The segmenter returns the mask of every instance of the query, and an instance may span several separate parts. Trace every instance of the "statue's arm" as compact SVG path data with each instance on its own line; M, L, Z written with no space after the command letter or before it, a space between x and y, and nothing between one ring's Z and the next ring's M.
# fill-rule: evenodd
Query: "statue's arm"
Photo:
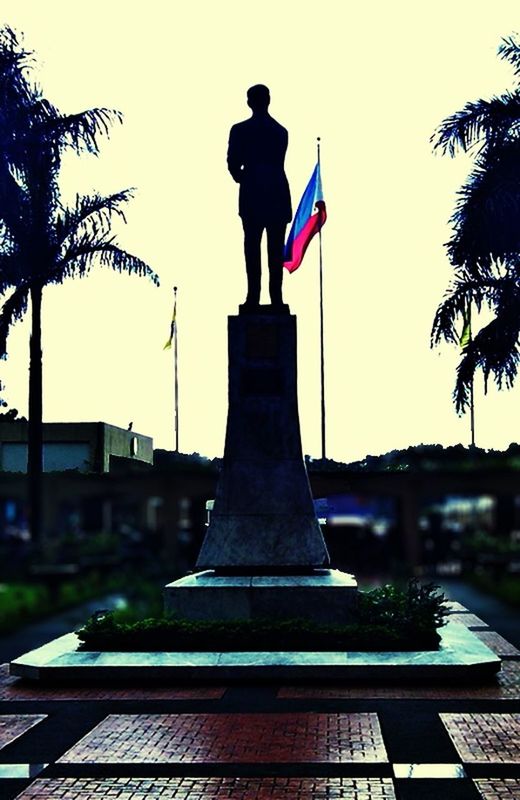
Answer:
M240 183L243 164L240 143L240 138L234 125L230 131L227 155L227 161L228 169L234 180L238 183Z

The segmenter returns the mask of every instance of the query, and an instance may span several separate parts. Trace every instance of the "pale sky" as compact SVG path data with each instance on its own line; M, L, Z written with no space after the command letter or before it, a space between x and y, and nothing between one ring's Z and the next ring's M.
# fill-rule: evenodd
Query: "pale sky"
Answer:
M85 157L66 164L63 187L69 196L94 189L109 192L136 185L139 194L128 207L128 225L121 232L120 243L149 263L162 279L159 290L148 281L95 267L89 278L45 289L43 319L45 421L103 421L153 436L155 447L173 448L173 356L162 348L169 334L174 284L178 286L180 413L180 450L222 455L227 407L227 319L244 299L246 284L236 186L227 172L225 159L229 126L249 116L244 92L258 81L271 87L271 114L290 130L286 168L295 208L314 166L316 135L322 138L322 179L329 218L323 230L326 371L327 456L346 461L420 443L469 443L469 415L458 419L451 400L459 349L446 345L431 351L429 341L432 318L452 273L444 249L456 191L470 168L469 159L432 156L429 139L437 123L470 100L500 92L513 85L511 69L495 55L501 37L520 30L520 6L517 0L469 0L344 2L209 0L185 3L175 0L91 0L88 4L59 0L1 0L0 21L24 32L26 45L38 53L40 81L46 96L66 113L97 106L120 108L126 118L96 159ZM304 454L320 455L318 251L316 238L298 271L284 278L284 295L298 321L299 405ZM480 377L476 384L476 441L479 446L500 448L520 439L519 388L483 395ZM29 315L10 333L8 361L0 363L0 375L9 405L27 414Z

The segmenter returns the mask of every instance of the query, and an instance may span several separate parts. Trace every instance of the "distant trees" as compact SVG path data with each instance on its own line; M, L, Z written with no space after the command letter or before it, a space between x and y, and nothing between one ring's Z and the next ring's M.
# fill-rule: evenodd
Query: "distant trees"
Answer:
M452 218L453 234L447 246L448 254L455 271L453 280L436 312L432 332L432 344L438 344L443 339L453 342L460 341L455 325L460 321L461 328L472 304L479 311L483 306L491 310L494 318L464 345L457 372L454 401L458 412L463 412L469 404L473 378L477 369L482 369L486 385L491 374L499 388L512 386L516 377L519 363L520 307L520 44L514 36L502 40L497 53L512 65L516 84L513 90L491 99L470 102L461 110L443 121L432 138L435 151L453 156L462 151L474 156L474 168L459 193L457 205Z
M319 461L308 463L309 472L349 471L356 472L425 472L495 470L520 470L520 445L512 442L507 449L503 451L471 447L460 444L449 446L437 444L420 444L378 455L368 455L361 460L345 464L330 461L326 465Z
M10 28L4 27L0 32L0 296L3 300L0 312L0 356L6 356L9 328L26 313L30 300L31 312L28 469L32 535L36 539L40 538L42 451L42 374L41 309L43 288L50 284L61 284L67 278L84 277L95 263L121 271L149 277L158 285L158 277L142 260L120 248L115 242L112 230L113 217L124 217L124 206L133 194L129 188L107 196L77 196L73 208L65 207L61 200L59 182L62 153L67 149L80 153L98 154L100 138L108 134L113 124L122 120L120 112L104 108L96 108L70 115L64 114L43 97L41 90L32 80L33 57Z

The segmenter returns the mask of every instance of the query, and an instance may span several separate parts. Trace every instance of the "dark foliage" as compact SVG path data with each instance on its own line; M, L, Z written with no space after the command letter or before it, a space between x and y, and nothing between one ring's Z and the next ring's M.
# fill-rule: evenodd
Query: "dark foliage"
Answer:
M60 284L68 277L84 277L94 264L149 277L157 284L157 275L141 260L116 245L111 223L116 215L124 219L122 207L131 196L132 190L125 190L109 196L78 197L72 209L66 208L61 201L59 180L62 155L67 150L98 155L101 138L108 135L112 125L123 120L120 112L104 108L96 108L73 114L64 114L43 96L40 88L32 79L32 54L24 49L19 37L6 25L0 31L0 355L5 358L9 331L12 325L23 317L31 300L31 319L29 394L28 474L31 536L38 541L42 531L42 448L42 354L41 309L43 288L50 284Z
M368 455L362 460L346 465L338 465L338 469L359 472L427 472L493 470L518 470L520 466L520 445L512 442L507 449L502 451L465 446L461 444L446 446L438 444L421 444L379 455Z
M126 189L105 197L98 195L77 197L74 207L68 208L61 203L59 183L62 154L68 149L98 155L101 138L109 135L111 126L122 121L121 112L104 108L96 108L73 114L64 114L43 97L40 87L33 80L33 56L23 46L19 36L6 25L0 31L0 356L6 354L9 328L25 315L32 287L59 284L69 277L84 277L94 264L149 277L158 285L158 277L145 263L116 245L111 224L116 216L124 221L124 206L132 196L134 190Z
M108 651L159 651L292 650L312 651L329 650L359 650L376 651L437 649L439 639L437 628L443 625L446 612L443 606L444 598L435 585L421 586L413 580L405 590L390 585L361 595L357 617L350 625L321 625L301 619L271 620L245 620L197 622L180 619L147 619L132 623L118 622L117 614L105 613L94 615L78 632L82 649Z
M421 585L417 579L412 579L406 589L393 585L386 585L368 592L360 592L359 597L359 620L364 624L377 624L411 631L416 630L430 631L443 625L448 611L445 605L446 598L437 585L432 583Z
M189 472L217 474L218 470L218 462L222 459L210 459L196 452L190 454L173 451L169 451L162 449L156 449L154 452L154 467L160 470Z
M520 229L518 223L520 207L520 86L516 85L513 91L491 99L472 102L444 121L433 136L434 149L452 156L461 151L473 154L475 167L460 190L452 219L453 235L447 246L448 254L455 269L454 278L437 311L432 328L432 346L443 340L454 343L460 342L457 323L462 327L467 310L473 306L479 311L483 308L489 309L494 317L463 347L454 392L454 402L459 413L465 411L470 403L472 381L477 370L483 370L486 388L491 375L499 388L511 388L516 378L520 355L518 344L520 332ZM498 54L512 64L516 78L520 77L520 45L513 36L503 40Z

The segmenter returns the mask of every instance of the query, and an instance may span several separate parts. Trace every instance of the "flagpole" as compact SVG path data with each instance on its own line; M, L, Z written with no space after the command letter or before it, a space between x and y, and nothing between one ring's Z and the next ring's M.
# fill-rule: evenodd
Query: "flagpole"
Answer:
M468 346L472 343L473 339L471 319L472 306L471 299L470 299L465 308L463 314L463 326L459 341L462 352L464 354ZM474 373L471 378L469 390L470 408L471 447L475 448L475 425L474 392Z
M320 296L320 365L321 387L321 458L326 459L326 440L325 417L325 396L324 373L324 323L323 300L323 274L322 251L322 234L320 225L319 233L319 274ZM320 137L317 137L317 161L321 176L320 149Z
M475 426L474 403L474 373L471 379L470 392L470 415L471 437L471 445L473 449L475 446ZM472 340L471 317L471 300L468 307L468 316L470 327L470 340Z
M174 415L175 437L175 452L179 453L179 425L178 402L178 346L177 323L175 318L174 335ZM174 308L176 311L177 289L176 285L174 288Z
M474 407L474 381L473 376L471 380L470 395L470 412L471 434L471 445L474 449L475 445L475 430Z

